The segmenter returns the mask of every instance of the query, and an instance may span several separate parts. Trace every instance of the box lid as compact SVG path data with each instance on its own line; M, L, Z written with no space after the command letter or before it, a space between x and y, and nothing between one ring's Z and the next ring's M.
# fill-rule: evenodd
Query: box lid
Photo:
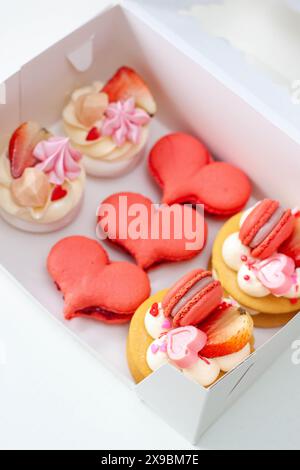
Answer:
M144 10L144 14L151 15L157 22L161 23L164 32L178 44L185 44L190 50L190 54L196 56L199 52L218 69L220 75L226 76L227 84L231 81L238 94L245 97L247 101L253 101L260 109L265 111L269 119L271 113L273 123L277 125L300 142L299 124L300 120L300 76L295 78L289 83L281 83L268 74L264 66L255 68L243 52L233 47L230 42L212 35L207 32L193 13L202 4L210 3L215 4L221 3L225 0L176 0L170 2L166 0L145 0L141 1L131 0L126 0L122 2L127 6L136 10ZM287 4L295 10L300 10L300 0L285 0ZM281 0L276 0L280 4L285 3Z

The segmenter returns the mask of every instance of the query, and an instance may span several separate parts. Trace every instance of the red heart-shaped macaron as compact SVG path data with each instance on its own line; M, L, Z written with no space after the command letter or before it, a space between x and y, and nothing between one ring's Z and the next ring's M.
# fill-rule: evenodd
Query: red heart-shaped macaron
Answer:
M64 310L65 318L70 320L76 317L86 317L112 324L125 323L129 321L136 310L150 295L150 282L144 271L134 264L123 262L110 262L107 253L97 241L84 237L76 236L63 239L53 247L48 257L47 266L50 274L59 289L63 293L65 303Z
M214 162L205 145L197 139L189 135L181 133L167 135L159 140L151 151L149 159L150 172L158 183L164 189L163 202L168 204L181 203L192 203L203 204L207 212L221 216L228 216L238 212L246 205L251 193L251 185L247 176L239 169L229 164L222 162Z
M166 205L157 207L147 198L137 193L119 193L109 197L100 205L98 222L101 229L110 241L119 245L134 257L141 268L148 269L152 266L165 261L179 261L191 259L201 252L205 244L207 236L207 226L201 213L190 207L177 204L170 207Z

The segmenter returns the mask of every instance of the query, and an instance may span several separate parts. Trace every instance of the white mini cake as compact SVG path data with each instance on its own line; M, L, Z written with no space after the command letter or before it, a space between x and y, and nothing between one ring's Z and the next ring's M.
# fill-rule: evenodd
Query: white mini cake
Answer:
M83 155L83 163L88 174L99 177L117 177L132 169L142 158L148 138L151 119L156 112L156 104L147 86L134 70L123 66L104 87L101 83L96 82L92 85L78 89L73 93L70 101L63 111L63 119L65 131L70 138L72 143Z
M0 215L10 224L21 230L31 232L44 233L58 230L71 223L78 213L82 203L85 185L85 171L81 162L81 154L70 146L69 139L65 137L53 137L47 130L43 129L36 122L26 122L17 129L12 136L8 148L0 157Z

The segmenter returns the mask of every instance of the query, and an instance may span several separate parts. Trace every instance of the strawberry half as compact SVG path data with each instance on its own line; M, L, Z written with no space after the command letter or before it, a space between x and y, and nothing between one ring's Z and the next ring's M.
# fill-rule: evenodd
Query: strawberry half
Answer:
M26 168L34 166L37 162L33 154L33 152L36 146L40 141L48 139L50 135L48 131L40 127L40 125L34 122L26 122L17 129L12 136L9 145L9 157L11 164L11 171L13 178L17 179L21 177Z
M280 252L291 258L295 261L296 267L300 267L300 213L295 216L295 226L294 231L290 238L283 243L279 249Z
M199 326L200 329L207 334L208 340L207 344L201 352L201 356L212 358L221 357L235 353L244 348L251 339L253 331L253 321L250 315L245 310L235 308L231 306L222 307L216 310L208 319Z
M136 105L144 109L151 116L156 115L157 107L153 97L148 87L142 78L132 69L128 67L121 67L116 73L108 82L101 91L107 94L109 97L110 102L114 102L127 99L131 97L134 97L136 101Z

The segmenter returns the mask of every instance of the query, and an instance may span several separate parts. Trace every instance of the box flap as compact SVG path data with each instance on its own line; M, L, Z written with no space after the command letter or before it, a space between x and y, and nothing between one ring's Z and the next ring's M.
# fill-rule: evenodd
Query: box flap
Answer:
M2 152L6 146L10 136L13 130L19 126L20 122L20 109L21 105L20 94L20 74L16 73L4 82L0 84L0 127L1 131L0 136L0 152Z
M190 441L195 442L200 419L202 414L205 409L208 396L208 390L186 378L180 371L168 364L167 364L151 375L138 385L136 387L137 394L144 402L164 419L169 424L186 437Z

